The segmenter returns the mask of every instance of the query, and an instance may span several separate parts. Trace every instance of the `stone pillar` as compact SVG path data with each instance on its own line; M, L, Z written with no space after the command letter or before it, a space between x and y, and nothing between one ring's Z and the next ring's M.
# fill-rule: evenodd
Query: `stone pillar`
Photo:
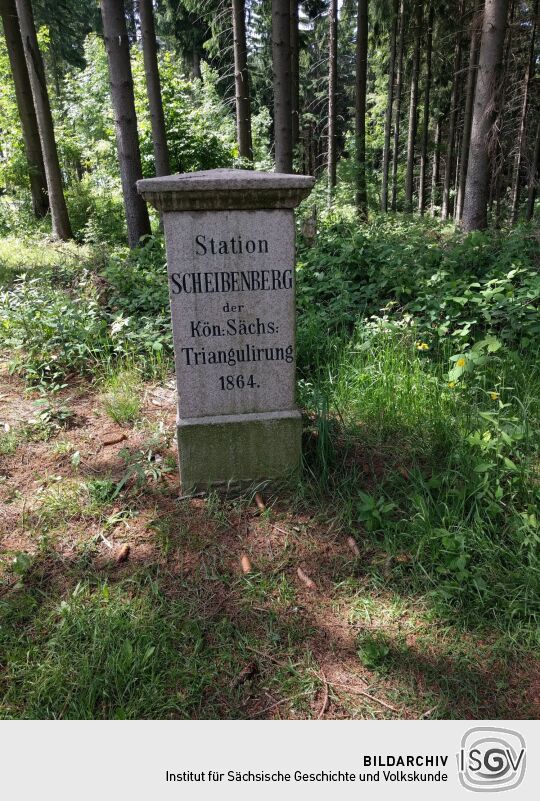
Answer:
M166 242L178 396L178 444L181 481L184 493L214 485L232 485L282 477L298 469L301 457L301 416L295 405L295 323L294 226L293 209L311 190L315 179L305 176L224 169L139 180L136 186L143 197L162 213Z

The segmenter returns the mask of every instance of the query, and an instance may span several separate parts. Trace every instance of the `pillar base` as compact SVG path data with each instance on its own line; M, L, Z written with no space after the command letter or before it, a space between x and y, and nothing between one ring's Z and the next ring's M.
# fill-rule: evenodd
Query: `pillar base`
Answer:
M284 478L298 471L301 463L301 413L295 410L264 413L216 416L199 418L179 419L177 425L180 473L182 491L186 493L207 489L211 487L247 484L267 479Z

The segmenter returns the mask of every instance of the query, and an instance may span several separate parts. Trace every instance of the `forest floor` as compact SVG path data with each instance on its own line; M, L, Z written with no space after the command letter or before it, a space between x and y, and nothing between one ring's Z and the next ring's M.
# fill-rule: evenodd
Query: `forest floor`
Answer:
M0 420L7 433L0 457L0 585L1 643L0 715L4 717L285 718L525 719L540 715L540 663L533 652L515 647L495 629L472 630L437 613L427 597L392 591L392 572L400 565L370 539L363 545L361 530L356 533L357 554L332 507L307 512L297 487L255 488L242 495L181 498L174 447L175 393L172 380L140 386L136 419L120 425L111 418L111 396L81 380L71 382L56 396L54 410L39 414L39 397L2 365L0 388ZM257 489L264 502L264 510L253 500Z

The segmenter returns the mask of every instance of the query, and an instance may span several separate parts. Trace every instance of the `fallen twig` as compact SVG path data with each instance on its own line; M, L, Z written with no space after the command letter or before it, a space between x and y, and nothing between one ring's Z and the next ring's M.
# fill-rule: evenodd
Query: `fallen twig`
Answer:
M255 501L259 513L263 513L266 509L266 506L261 495L258 491L255 495Z
M386 702L370 694L365 691L358 688L336 682L331 682L332 686L340 687L349 691L363 696L381 705L395 713L399 715L399 710L394 707Z
M361 553L359 548L355 540L351 535L347 539L347 544L350 550L354 555L358 559L361 555Z
M272 525L270 526L278 532L287 536L291 535L289 534L291 533L281 528L274 524L270 524Z
M250 560L247 554L242 554L241 559L241 564L242 570L244 574L248 574L252 572L252 565Z
M113 545L111 543L100 530L98 533L101 538L106 545L111 549L113 548Z
M317 589L315 582L299 567L297 570L297 574L299 578L308 589L313 590Z
M290 697L282 699L263 709L253 714L253 717L256 717L266 713L281 705L292 701L298 698L303 697L312 693L313 691L309 690Z
M324 673L321 669L321 676L323 681L324 687L324 692L323 703L319 712L318 717L319 720L322 719L326 711L328 705L329 695L329 691L328 682Z
M116 558L116 564L120 564L128 560L131 550L131 546L126 543L121 548Z

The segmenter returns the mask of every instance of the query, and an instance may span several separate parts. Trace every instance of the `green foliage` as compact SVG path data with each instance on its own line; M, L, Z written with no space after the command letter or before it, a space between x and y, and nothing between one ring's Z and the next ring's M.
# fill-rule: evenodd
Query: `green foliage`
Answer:
M90 275L84 273L80 276L75 297L67 288L57 287L47 281L44 275L34 279L23 275L9 292L0 294L0 343L11 352L11 370L22 369L30 383L58 384L71 372L90 373L110 350L107 340L107 324L101 313L95 286Z
M142 388L140 376L133 368L126 368L115 373L107 379L104 398L104 406L106 411L113 420L119 424L132 423L139 418L141 407L141 396Z
M108 284L107 301L112 322L110 330L115 353L120 356L128 356L132 354L144 354L147 358L147 372L169 361L172 355L172 341L164 244L162 238L150 238L136 251L119 250L113 254L104 272L104 277Z
M68 211L74 234L77 240L92 244L123 244L126 239L126 226L124 209L117 181L106 180L97 184L95 177L85 174L81 180L73 183L68 187L65 193Z
M10 427L5 424L0 427L0 456L8 456L13 454L16 450L19 444L19 440L16 432L10 429Z
M90 719L95 718L120 719L156 718L196 714L205 691L214 679L208 659L208 647L204 645L200 624L190 620L182 603L168 599L159 600L151 585L136 598L128 587L111 587L104 583L95 587L79 584L67 599L55 608L44 609L35 618L35 635L26 640L18 635L16 625L1 626L1 647L10 666L2 681L2 717ZM200 679L194 683L193 678L197 673Z
M431 221L417 221L376 216L367 226L359 227L346 208L344 213L331 214L324 220L316 248L300 250L298 276L299 305L301 310L299 338L313 338L309 331L319 329L333 335L345 324L352 328L356 319L363 316L366 329L376 330L378 326L413 328L418 338L430 348L450 348L459 353L487 335L495 337L508 347L526 347L540 335L537 307L540 296L540 280L537 267L540 251L538 240L526 226L503 232L476 232L466 237ZM319 348L327 349L329 343L322 341Z
M385 661L389 654L390 649L384 637L379 634L366 633L359 638L358 656L365 667L371 670L380 670L384 665Z
M54 278L56 284L66 286L73 284L82 269L96 269L101 260L101 254L98 249L77 246L74 242L50 242L34 234L27 236L28 231L17 236L6 236L0 239L0 285L7 288L15 277L25 274L35 276L43 274L43 280L49 282ZM5 206L0 202L0 213Z
M124 247L114 252L102 275L96 275L96 263L90 258L77 265L76 253L92 256L90 252L70 246L59 249L59 265L51 269L50 260L39 257L45 266L33 273L23 273L9 290L0 293L0 346L10 352L11 370L23 373L30 384L57 387L72 373L91 375L110 371L110 364L144 356L141 372L145 375L163 374L171 363L172 343L163 240L150 238L142 247L131 253ZM30 247L26 252L29 261L34 262L38 257ZM15 275L22 267L21 260L13 260ZM0 246L0 265L3 253Z
M392 572L397 587L422 587L441 608L470 620L495 620L501 626L522 624L532 635L540 612L540 585L537 463L540 455L540 378L535 355L538 341L539 243L527 227L508 232L476 234L465 237L431 222L378 218L362 228L346 211L323 220L316 247L301 247L298 274L300 395L302 403L314 412L319 432L324 431L324 448L317 446L311 455L313 475L329 477L318 485L339 501L340 516L353 531L360 525L366 536L382 543L396 566ZM366 464L358 474L358 458Z
M171 168L171 172L186 172L231 166L237 154L234 119L221 102L215 89L216 75L204 67L204 81L188 81L179 74L177 60L171 52L165 52L162 56L160 67L164 111ZM144 176L151 176L155 174L150 120L147 111L148 103L142 56L140 50L133 50L135 92Z
M58 151L66 184L66 199L74 233L79 241L117 244L125 240L125 221L119 180L114 122L110 98L107 61L103 40L94 32L84 39L81 58L72 40L66 39L65 46L72 49L68 55L52 46L48 30L44 27L40 32L40 42L49 74L54 76L61 91L50 91ZM160 72L172 173L233 165L237 154L234 117L220 98L216 89L217 75L203 64L203 80L187 80L179 70L176 57L171 51L160 51ZM0 82L7 90L0 92L0 117L3 121L0 154L0 186L11 195L0 203L0 233L21 233L37 229L28 200L29 186L26 161L10 69L4 39L0 36ZM134 45L131 52L137 116L144 176L154 175L153 149L142 53L139 45ZM265 109L255 120L255 143L258 160L267 165L269 119ZM72 18L76 27L86 24L80 14ZM58 73L60 66L59 56L68 60L62 68L61 82ZM51 9L45 9L46 15L55 17ZM49 220L38 226L49 226Z

